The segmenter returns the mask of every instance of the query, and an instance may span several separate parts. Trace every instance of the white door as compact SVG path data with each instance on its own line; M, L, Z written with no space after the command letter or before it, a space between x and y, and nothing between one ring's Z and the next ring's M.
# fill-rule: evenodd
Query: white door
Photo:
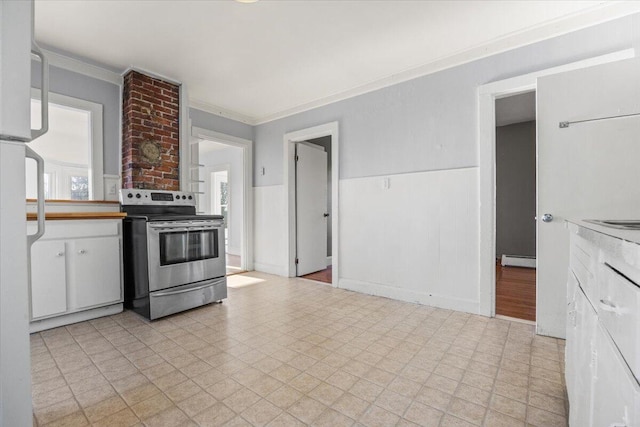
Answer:
M296 143L296 211L297 261L297 276L300 276L325 269L327 264L327 153L320 147L316 148L302 143Z
M637 163L640 158L640 116L573 123L564 128L559 127L559 122L569 122L640 113L640 60L633 59L539 78L537 87L538 167L537 236L537 324L539 334L560 337L565 335L566 288L569 260L569 240L564 221L568 219L640 219L640 168ZM543 214L552 214L552 222L543 222Z

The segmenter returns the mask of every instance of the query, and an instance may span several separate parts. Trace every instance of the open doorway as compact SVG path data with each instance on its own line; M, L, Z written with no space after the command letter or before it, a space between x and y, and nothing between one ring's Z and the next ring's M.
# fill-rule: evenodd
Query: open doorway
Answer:
M495 100L496 136L495 140L496 230L495 240L496 270L496 315L535 322L536 318L536 118L535 90Z
M339 280L339 236L339 215L338 211L339 201L339 140L338 121L324 124L288 133L283 137L285 206L287 214L287 232L285 242L287 258L287 275L291 277L302 276L298 268L300 260L300 242L309 239L299 239L299 205L295 197L305 193L297 192L298 177L296 175L297 171L296 158L301 153L296 153L299 143L303 146L303 150L312 153L322 153L326 158L325 162L330 162L330 182L327 176L329 166L325 163L317 163L318 167L314 168L318 177L315 182L323 182L327 188L327 193L331 193L331 204L329 208L327 198L317 197L309 197L318 205L318 212L322 221L322 226L315 228L317 236L313 241L323 243L323 249L316 252L314 259L320 263L325 262L316 271L324 271L325 275L330 272L331 285L337 288ZM324 140L331 146L329 152L317 145L307 143L325 137L329 137ZM327 253L329 246L331 257L330 261L331 268L327 270ZM328 243L328 221L331 225L331 239Z
M330 220L331 204L331 135L296 143L296 257L298 261L296 265L296 276L332 284L332 225Z
M243 192L245 187L244 182L244 154L243 149L225 143L207 139L200 139L198 143L199 173L198 183L200 188L198 202L198 210L203 214L223 215L225 219L225 247L227 275L244 272L242 255L243 251L243 226L245 219L245 210Z

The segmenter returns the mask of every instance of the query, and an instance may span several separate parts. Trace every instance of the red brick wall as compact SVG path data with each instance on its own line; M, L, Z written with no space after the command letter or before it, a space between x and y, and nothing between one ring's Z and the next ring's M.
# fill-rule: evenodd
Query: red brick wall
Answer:
M133 71L124 76L123 99L122 179L124 188L179 190L179 86ZM140 148L145 141L150 141L160 148L160 160L152 162L142 155Z

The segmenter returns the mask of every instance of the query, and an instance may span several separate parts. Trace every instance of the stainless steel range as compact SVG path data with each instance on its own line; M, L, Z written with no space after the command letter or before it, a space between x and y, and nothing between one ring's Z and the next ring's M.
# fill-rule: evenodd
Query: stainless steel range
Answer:
M123 228L124 248L124 272L125 306L152 320L175 313L221 300L227 297L223 218L219 215L196 215L195 193L153 190L123 189L120 193L121 210L127 213Z

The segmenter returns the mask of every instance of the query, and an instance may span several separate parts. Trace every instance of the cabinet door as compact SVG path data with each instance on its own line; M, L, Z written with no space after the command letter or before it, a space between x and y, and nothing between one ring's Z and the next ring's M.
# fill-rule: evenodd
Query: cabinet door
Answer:
M583 427L600 426L592 423L593 402L594 364L595 342L594 337L597 321L597 315L580 287L576 288L575 295L576 324L575 329L575 346L571 350L573 366L570 370L572 377L572 386L568 386L571 391L570 398L570 425Z
M639 425L640 421L638 412L640 411L640 392L638 384L632 376L624 361L615 347L607 332L605 332L601 325L598 325L596 338L597 342L597 370L595 384L593 426L601 426L630 427Z
M65 260L66 256L65 251L65 245L64 241L56 240L50 241L39 241L33 244L31 251L31 297L32 319L58 314L67 311L67 290Z
M71 300L74 309L80 309L120 301L121 295L120 238L115 237L106 237L74 240L71 245L73 249L73 257L69 272L72 277L70 289L72 296Z

